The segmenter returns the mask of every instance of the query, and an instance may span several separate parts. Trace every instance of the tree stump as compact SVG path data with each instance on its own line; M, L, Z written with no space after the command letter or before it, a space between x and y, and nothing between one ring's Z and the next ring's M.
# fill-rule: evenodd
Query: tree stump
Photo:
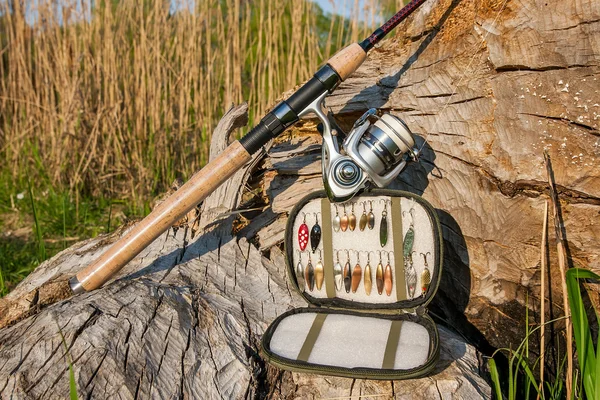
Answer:
M127 227L109 235L79 243L42 264L0 303L0 359L0 397L65 398L69 390L67 351L72 357L78 391L82 397L279 398L311 398L386 394L400 398L490 397L490 387L480 375L480 350L487 354L495 347L516 345L523 339L525 310L536 311L539 303L539 253L543 207L547 191L543 152L548 149L554 165L571 258L576 263L597 270L600 266L597 222L600 202L599 158L600 114L600 4L592 0L488 0L484 1L430 0L401 26L397 35L372 51L364 65L326 101L346 128L367 108L376 107L402 117L425 145L421 163L409 165L392 186L422 195L438 209L443 228L445 257L443 280L431 308L463 337L441 326L442 358L432 377L398 382L359 380L283 372L265 364L257 346L262 333L277 314L306 304L290 287L281 247L287 212L305 193L322 188L320 169L320 138L311 119L298 124L201 205L198 218L193 214L162 236L125 267L117 278L99 290L64 299L65 280L104 251ZM214 132L211 157L224 148L232 129L244 120L245 107L231 108ZM554 267L551 274L552 301L560 308L560 280ZM258 208L262 211L229 212Z

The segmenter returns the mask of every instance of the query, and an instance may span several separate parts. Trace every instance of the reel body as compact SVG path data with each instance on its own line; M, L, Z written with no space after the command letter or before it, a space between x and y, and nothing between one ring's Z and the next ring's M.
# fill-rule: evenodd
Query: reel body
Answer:
M366 189L371 185L382 188L390 184L398 175L406 165L409 159L418 160L419 152L415 145L413 134L402 120L390 114L378 117L374 108L368 110L356 121L350 132L346 135L337 127L332 129L332 124L325 112L323 104L326 92L303 110L300 116L313 112L319 117L323 126L322 167L322 173L325 189L330 199L335 202L342 202L351 198L362 189ZM370 117L376 119L375 123L370 122Z

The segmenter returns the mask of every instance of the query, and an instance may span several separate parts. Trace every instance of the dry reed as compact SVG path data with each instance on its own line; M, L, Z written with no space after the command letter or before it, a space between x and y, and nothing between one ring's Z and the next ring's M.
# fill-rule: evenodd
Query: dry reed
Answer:
M566 247L566 239L564 235L562 219L559 200L554 179L551 160L547 151L544 151L544 157L550 194L550 200L553 206L553 212L557 251L558 262L560 273L563 304L565 318L567 369L565 373L565 386L567 399L572 399L574 369L573 356L573 332L568 295L566 278L566 271L568 267L568 263Z
M88 2L80 0L41 0L37 1L10 0L0 3L0 156L8 162L0 167L0 172L8 172L14 181L25 177L45 179L52 187L69 190L73 195L127 197L137 204L164 188L176 177L188 177L206 162L210 133L224 110L232 103L249 101L251 122L259 119L282 93L310 77L321 63L345 43L368 34L371 23L359 23L358 1L354 3L353 20L335 15L324 23L313 2L305 0L205 0L179 5L177 12L170 11L174 3L167 0L99 2L90 10ZM372 16L384 10L374 1L365 1L373 23L382 21Z
M547 248L548 234L548 199L545 202L544 216L540 249L540 275L541 279L540 298L540 314L541 318L540 325L540 360L539 364L540 368L540 383L538 389L539 393L543 391L544 374L545 364L545 334L546 312L546 274L548 270ZM539 399L540 395L538 394L537 398Z

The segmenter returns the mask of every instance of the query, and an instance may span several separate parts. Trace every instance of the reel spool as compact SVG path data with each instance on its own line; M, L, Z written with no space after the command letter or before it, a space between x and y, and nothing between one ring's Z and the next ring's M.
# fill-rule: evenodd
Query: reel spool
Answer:
M419 154L412 132L402 120L388 113L378 117L375 109L370 109L357 120L352 129L343 142L341 151L336 148L328 148L329 141L324 140L323 157L323 176L326 190L331 200L336 201L346 201L371 182L378 187L385 187L393 181L406 165L408 159L417 160ZM369 116L376 119L375 123L370 123Z

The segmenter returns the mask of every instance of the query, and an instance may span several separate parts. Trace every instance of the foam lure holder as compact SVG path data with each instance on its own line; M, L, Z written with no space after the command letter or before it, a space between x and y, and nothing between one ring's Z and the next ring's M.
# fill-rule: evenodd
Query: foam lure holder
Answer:
M407 192L383 189L370 191L345 203L334 204L329 201L324 191L312 193L302 199L290 213L285 233L285 249L288 274L293 285L308 303L310 307L291 310L279 316L267 329L262 340L263 354L270 363L283 369L357 378L384 379L407 379L425 375L433 369L439 356L439 335L436 325L427 313L427 306L437 291L442 270L442 240L440 224L434 208L421 197Z

